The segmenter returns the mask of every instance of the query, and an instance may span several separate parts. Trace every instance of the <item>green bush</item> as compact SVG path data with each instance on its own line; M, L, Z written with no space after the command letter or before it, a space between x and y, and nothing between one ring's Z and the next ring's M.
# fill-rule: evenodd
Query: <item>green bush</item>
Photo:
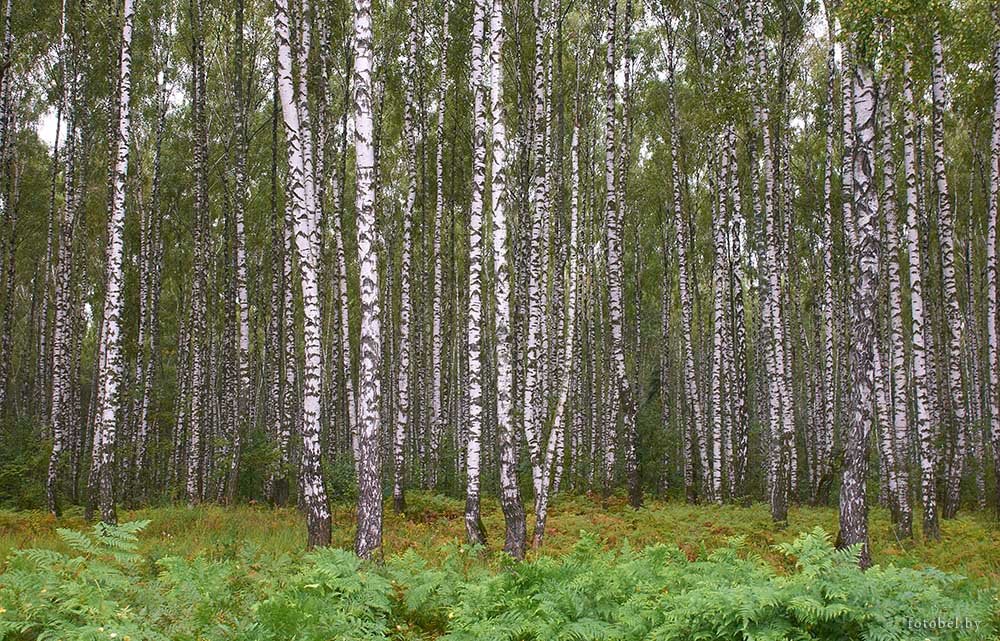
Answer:
M0 426L0 507L22 510L44 507L45 503L45 483L48 461L51 450L51 441L38 439L38 426L28 420L20 419Z
M90 535L67 529L58 532L73 554L34 549L16 552L0 579L0 639L12 641L58 639L175 640L355 640L441 638L451 641L572 639L577 640L850 640L995 639L997 596L970 580L938 571L879 566L860 572L853 550L837 551L820 528L776 548L790 561L781 571L743 549L740 539L693 562L678 549L662 544L635 551L627 545L609 552L594 537L585 535L570 554L522 563L502 561L499 569L480 562L475 550L457 548L442 564L432 565L411 551L380 566L361 562L350 552L327 548L292 559L285 555L268 557L245 547L222 559L166 557L153 560L137 554L137 535L148 522L134 522L115 527L98 524Z

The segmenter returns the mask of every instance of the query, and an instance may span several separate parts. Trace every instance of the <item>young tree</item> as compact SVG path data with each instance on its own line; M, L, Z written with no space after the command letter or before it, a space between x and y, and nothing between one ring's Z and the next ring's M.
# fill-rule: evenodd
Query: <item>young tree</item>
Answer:
M893 122L887 83L883 82L880 97L880 154L883 170L882 208L885 213L887 236L885 251L888 262L888 282L891 346L891 382L892 392L891 415L891 446L895 451L895 469L888 471L893 475L897 493L893 499L895 521L897 534L903 538L912 538L912 517L909 495L909 474L906 454L910 440L908 413L910 405L909 387L906 374L903 322L903 314L898 220L896 197L896 166L892 143ZM885 424L882 429L890 433L890 424Z
M907 251L909 258L909 281L911 300L911 333L913 368L915 383L915 410L917 429L920 444L921 496L923 507L923 533L926 540L937 540L940 536L937 509L936 471L937 453L933 426L931 421L930 388L924 327L923 284L921 262L921 247L918 223L919 211L917 151L919 140L911 74L911 64L908 57L903 66L905 127L904 134L904 157L906 175L907 229Z
M133 24L135 16L134 0L125 0L122 18L121 46L119 55L116 136L117 155L114 163L112 204L108 222L108 250L107 255L102 359L99 378L103 400L98 428L100 433L95 436L95 460L98 465L99 502L102 522L117 524L114 493L114 450L120 400L119 388L122 380L123 363L121 337L121 320L123 305L123 277L125 210L125 184L128 170L131 129L130 110Z
M415 130L416 113L414 87L416 71L418 6L415 1L411 9L408 43L408 77L405 81L404 130L404 141L408 148L407 159L408 185L403 217L402 252L400 269L400 302L399 339L397 373L397 413L393 444L394 479L393 486L394 509L400 513L405 511L404 480L404 455L406 434L410 412L409 390L410 386L410 298L411 228L417 194L417 138Z
M947 485L943 515L947 518L953 517L958 509L960 485L965 455L965 435L967 431L965 399L961 367L962 323L955 276L955 229L946 170L944 146L944 113L947 107L945 98L943 48L939 29L935 29L932 50L932 93L933 99L932 122L932 144L934 160L933 171L937 196L942 287L946 311L947 351L944 355L951 406L952 428L955 440L952 460L948 470Z
M467 537L470 544L485 545L486 541L480 513L481 451L483 399L482 390L482 327L483 211L485 190L486 114L483 74L484 53L483 49L486 12L485 0L475 0L473 11L471 65L471 89L473 97L473 120L472 195L470 218L469 246L468 316L467 320L469 417L466 451L466 474L467 478L465 520Z
M989 380L988 401L991 433L993 446L996 484L995 500L997 513L1000 513L1000 457L995 454L1000 451L1000 333L998 329L998 277L997 228L1000 223L1000 39L994 44L993 57L993 81L994 85L991 148L989 177L990 183L987 226L988 230L986 251L988 280L987 291L988 303L987 307L988 359ZM994 22L1000 28L1000 12L994 11Z

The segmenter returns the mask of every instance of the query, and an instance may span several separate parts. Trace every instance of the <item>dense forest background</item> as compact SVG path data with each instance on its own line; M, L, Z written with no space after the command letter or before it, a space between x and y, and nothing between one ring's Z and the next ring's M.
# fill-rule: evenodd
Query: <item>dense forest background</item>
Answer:
M789 503L840 504L843 541L862 542L867 505L886 504L901 536L937 537L939 518L1000 504L996 247L1000 146L1000 67L995 8L986 0L864 2L623 0L604 3L563 0L343 2L204 0L6 0L3 26L0 271L0 502L18 508L80 504L113 522L115 505L252 501L302 505L312 546L329 543L329 501L358 499L358 553L380 548L383 494L404 511L407 488L426 488L465 497L468 538L486 543L479 519L479 493L501 496L507 521L506 550L520 557L526 543L525 502L542 543L547 505L553 493L626 491L635 507L648 492L696 501L769 502L775 522L785 522Z

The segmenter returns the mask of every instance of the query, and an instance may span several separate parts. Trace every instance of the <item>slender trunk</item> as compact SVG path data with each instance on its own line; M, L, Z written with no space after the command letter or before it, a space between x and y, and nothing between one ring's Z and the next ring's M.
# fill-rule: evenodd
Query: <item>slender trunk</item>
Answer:
M997 228L1000 223L1000 40L994 46L993 74L994 90L990 166L989 173L990 187L988 217L987 256L988 293L987 316L989 386L988 392L989 402L990 431L993 446L996 484L995 498L997 514L1000 514L1000 455L996 454L1000 451L1000 333L998 329L998 280L1000 273L998 266L997 239ZM994 22L1000 24L1000 12L994 12Z
M417 192L417 143L414 87L416 71L418 6L415 1L411 9L408 45L408 76L405 80L404 139L408 149L407 157L408 187L404 212L400 274L399 346L396 370L397 380L397 412L393 443L394 475L393 494L395 510L400 513L405 511L404 479L405 465L404 455L406 434L410 409L409 395L410 379L410 296L411 228Z
M506 527L504 551L515 559L522 559L525 553L526 539L526 519L517 477L517 436L513 406L513 377L511 351L512 346L510 297L512 280L510 253L507 237L507 138L504 109L502 50L506 33L503 24L503 0L493 0L490 22L491 41L490 52L490 65L491 107L493 123L492 136L492 180L491 184L494 264L494 288L496 312L495 328L497 375L497 426L500 451L500 479L501 501Z
M936 540L940 538L937 507L936 472L937 452L929 398L931 381L929 376L926 345L921 258L921 245L918 223L919 209L917 149L919 145L910 63L908 58L904 64L904 101L905 119L904 146L907 200L907 248L909 256L909 284L911 295L911 332L917 431L920 443L921 495L923 506L923 531L925 539Z
M888 285L890 310L892 413L892 440L895 457L896 494L894 498L896 531L901 538L912 538L912 514L909 497L909 471L906 454L910 440L908 412L910 406L909 387L907 379L905 357L899 235L896 195L896 164L893 151L892 140L893 123L887 84L883 83L880 109L882 119L880 133L880 152L883 168L883 183L882 206L885 213L887 232L887 240L885 251L888 261ZM888 431L891 427L885 424L884 429Z
M952 430L955 434L956 444L948 474L946 499L943 514L945 518L953 518L958 509L960 486L965 457L966 411L961 366L962 338L962 323L955 276L955 226L947 178L944 145L944 112L947 107L944 91L944 70L942 41L939 30L935 30L933 42L933 79L932 83L933 109L932 127L933 133L934 174L938 203L938 214L942 279L948 338L945 359L952 413Z
M469 234L469 265L467 333L468 339L468 368L469 418L466 451L466 498L465 523L469 544L485 545L486 541L480 513L480 485L481 481L480 456L482 433L482 415L484 402L482 392L482 345L481 326L482 322L483 218L483 207L485 190L486 114L483 75L484 47L485 0L475 0L473 12L471 64L471 90L473 97L473 119L472 193Z
M578 126L574 124L571 146L572 180L571 191L569 264L568 265L568 291L565 321L565 342L563 350L562 376L542 471L542 491L536 505L536 521L533 539L533 545L536 549L540 547L544 537L550 492L555 490L550 487L553 467L559 454L559 445L564 439L565 424L569 419L565 414L571 376L573 369L575 324L578 290L578 279L577 267L579 255L577 222L579 203Z
M833 244L833 183L835 138L834 115L834 92L836 68L834 18L828 15L827 27L829 43L827 54L826 114L823 215L823 274L824 280L822 318L823 336L822 417L821 422L817 427L818 433L816 453L816 481L813 488L813 503L824 501L823 488L827 487L826 479L830 472L835 420L835 371L834 354L835 350Z
M372 94L373 54L371 0L354 0L354 96L356 176L356 200L361 309L360 399L358 412L359 430L359 478L357 554L366 559L381 554L382 540L381 459L379 444L380 406L381 388L378 368L381 361L381 331L377 260L374 191L375 165L373 141Z
M112 208L109 213L108 234L109 251L107 255L103 341L104 356L99 377L103 399L99 428L101 449L98 464L99 503L102 521L113 524L117 522L114 495L114 447L120 401L119 390L121 383L123 366L120 323L123 306L123 276L125 209L125 183L128 171L130 132L131 53L133 24L135 12L132 0L125 0L119 61L118 114L116 129L117 154L114 167Z

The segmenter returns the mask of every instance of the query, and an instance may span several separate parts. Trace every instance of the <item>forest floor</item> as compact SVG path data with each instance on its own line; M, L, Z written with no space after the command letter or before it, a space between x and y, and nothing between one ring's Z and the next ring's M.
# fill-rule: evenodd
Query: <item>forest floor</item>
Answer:
M637 549L656 543L676 544L691 560L723 545L732 537L744 537L748 550L772 562L780 570L788 561L773 545L794 540L799 534L818 526L835 536L839 516L835 507L792 507L787 528L778 530L773 526L767 506L691 505L682 502L648 499L645 507L637 511L628 506L623 497L611 497L603 507L598 496L563 496L551 507L543 550L529 552L529 557L562 555L573 547L585 531L594 535L609 549L627 543ZM119 511L119 521L151 520L140 539L139 552L151 560L165 556L227 558L240 548L249 547L264 552L301 555L306 538L303 516L294 508L273 509L262 505L219 506L206 504L193 509L183 506ZM919 568L930 566L1000 586L1000 527L992 513L963 512L958 518L942 522L941 542L899 541L893 535L887 510L873 509L869 518L874 563ZM408 512L396 515L387 502L383 538L387 558L412 550L433 563L455 553L464 539L463 500L413 491L407 495ZM61 520L41 511L0 511L0 572L12 550L35 547L69 551L57 534L56 528L89 529L79 509L71 509ZM333 504L333 546L350 549L353 544L355 517L353 503ZM483 506L483 517L492 550L502 547L503 519L497 501L486 499ZM500 564L499 555L487 556L487 563Z

